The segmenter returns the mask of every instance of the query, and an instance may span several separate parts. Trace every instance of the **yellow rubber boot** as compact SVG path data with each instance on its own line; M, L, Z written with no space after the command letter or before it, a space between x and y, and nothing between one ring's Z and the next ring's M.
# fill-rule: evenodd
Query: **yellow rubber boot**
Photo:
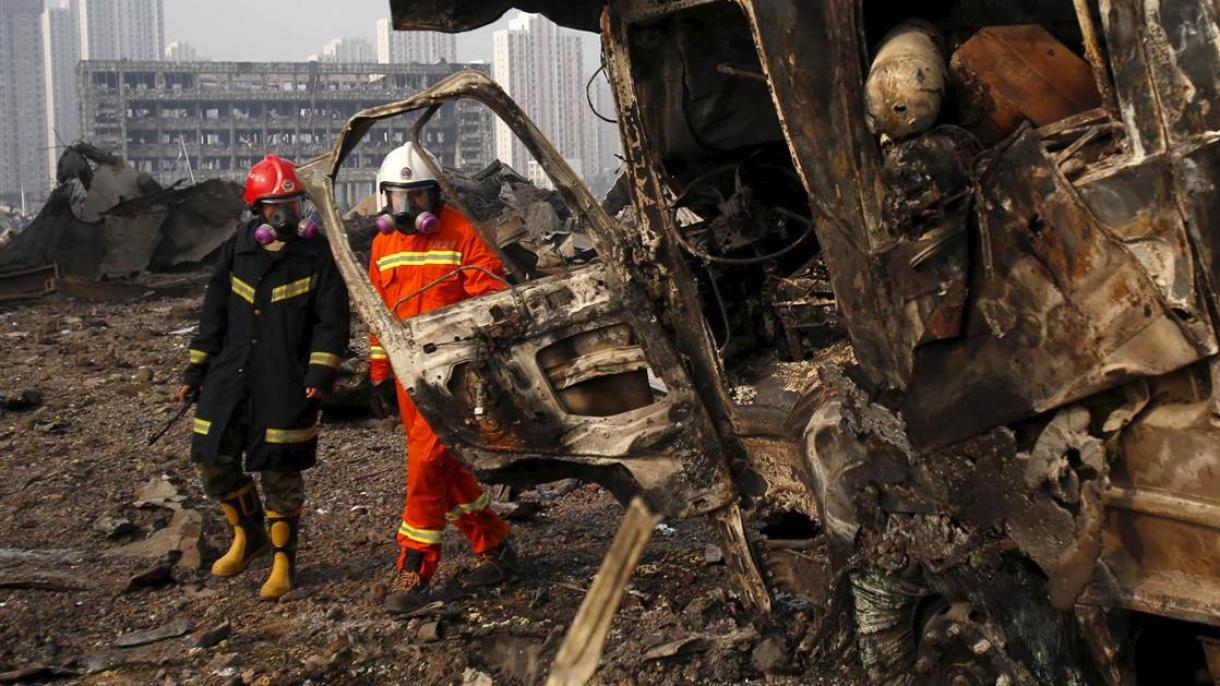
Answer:
M277 599L286 594L292 589L295 572L295 559L299 526L299 509L296 513L284 514L271 511L266 512L270 525L270 540L274 551L272 565L268 578L260 590L260 597L269 600Z
M266 552L269 548L263 521L262 509L253 480L241 488L225 497L219 503L232 530L233 538L230 548L223 556L215 561L212 567L212 575L219 577L229 577L234 576L245 570L253 559Z

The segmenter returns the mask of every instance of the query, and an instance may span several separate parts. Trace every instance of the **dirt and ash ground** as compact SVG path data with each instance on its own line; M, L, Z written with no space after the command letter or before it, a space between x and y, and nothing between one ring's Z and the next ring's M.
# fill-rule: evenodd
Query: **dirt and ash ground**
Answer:
M477 562L455 530L448 530L437 590L449 600L426 615L402 620L384 615L379 597L390 578L403 491L404 440L396 424L366 420L327 424L322 437L320 465L307 473L308 496L300 555L299 589L278 603L259 602L256 595L267 569L266 558L234 580L212 579L206 570L227 543L222 516L203 496L187 458L189 420L180 422L151 449L146 440L175 413L172 401L201 296L197 291L186 297L149 297L129 303L90 303L57 297L0 307L0 389L9 407L36 406L0 412L0 673L0 682L61 679L82 683L469 683L540 683L614 533L622 509L601 487L564 482L542 486L498 507L522 516L512 523L523 570L516 582L489 592L463 593L459 578ZM711 527L701 519L663 524L650 544L614 623L595 683L632 684L721 683L821 683L823 679L802 671L808 610L784 606L786 633L752 621L732 595Z

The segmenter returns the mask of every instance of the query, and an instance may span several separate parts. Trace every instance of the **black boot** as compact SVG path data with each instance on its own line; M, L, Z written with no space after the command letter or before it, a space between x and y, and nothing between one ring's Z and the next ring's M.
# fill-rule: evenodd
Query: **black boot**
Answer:
M420 552L408 549L405 554L404 564L389 588L384 601L384 607L389 612L399 614L409 613L423 606L430 600L429 581L420 574L423 560Z
M225 555L215 561L212 567L212 575L219 577L232 577L245 570L251 561L268 550L268 540L264 527L262 506L253 481L249 481L246 485L221 499L220 506L232 530L233 538L230 548Z
M500 584L513 577L517 570L518 561L514 550L506 538L499 546L480 555L481 564L464 578L464 583L469 586L492 586Z

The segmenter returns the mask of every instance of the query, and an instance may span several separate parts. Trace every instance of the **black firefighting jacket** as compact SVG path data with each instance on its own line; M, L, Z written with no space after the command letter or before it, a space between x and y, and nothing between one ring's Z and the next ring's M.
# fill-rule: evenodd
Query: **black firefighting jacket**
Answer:
M204 465L215 462L226 430L239 407L245 407L248 430L245 459L246 471L306 469L316 463L318 401L305 398L306 386L329 391L348 343L350 312L347 292L324 237L291 240L277 253L268 252L252 236L258 222L250 222L224 244L206 292L199 331L189 346L190 363L183 378L185 384L202 387L193 428L191 460Z

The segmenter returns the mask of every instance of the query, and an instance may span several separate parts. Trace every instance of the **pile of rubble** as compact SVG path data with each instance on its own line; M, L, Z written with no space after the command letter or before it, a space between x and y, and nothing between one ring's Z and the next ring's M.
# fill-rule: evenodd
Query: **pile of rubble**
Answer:
M202 262L230 236L246 211L239 184L213 179L189 186L162 188L153 178L128 166L122 159L86 143L76 143L63 152L57 168L58 185L37 217L20 233L16 223L0 225L0 298L34 297L65 289L66 280L90 284ZM580 231L557 192L538 188L508 166L496 161L474 175L447 172L473 219L489 229L520 272L534 279L595 258L590 240ZM374 221L381 208L371 195L344 216L353 251L367 257L376 231Z
M148 175L137 171L115 156L86 143L75 143L62 154L57 167L57 185L33 223L0 249L0 271L7 272L56 265L59 274L91 279L123 277L142 272L164 270L180 264L200 262L231 234L244 208L237 183L213 180L185 187L163 188Z

